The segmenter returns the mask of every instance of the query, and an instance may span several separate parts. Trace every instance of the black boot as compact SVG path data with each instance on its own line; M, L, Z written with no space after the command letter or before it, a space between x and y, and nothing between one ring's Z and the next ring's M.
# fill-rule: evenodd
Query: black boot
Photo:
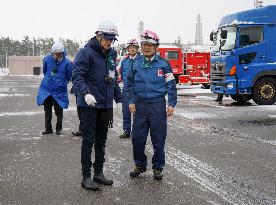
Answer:
M42 132L43 136L45 134L53 134L53 130L46 130Z
M100 184L107 185L112 185L113 183L113 181L111 180L106 179L106 178L103 173L98 174L93 176L93 181Z
M153 169L154 179L157 180L162 180L163 177L162 170L157 169Z
M72 131L72 134L75 136L82 136L82 132L80 130L75 132Z
M61 130L56 130L56 135L61 135L62 134Z
M129 173L130 176L134 178L138 177L140 174L146 172L146 167L140 167L136 166L133 171Z
M127 139L131 137L131 134L128 132L124 132L123 134L118 137L121 138L127 138Z
M81 183L81 187L88 190L92 190L94 191L99 190L99 185L93 181L92 180L90 177L88 178L84 178Z

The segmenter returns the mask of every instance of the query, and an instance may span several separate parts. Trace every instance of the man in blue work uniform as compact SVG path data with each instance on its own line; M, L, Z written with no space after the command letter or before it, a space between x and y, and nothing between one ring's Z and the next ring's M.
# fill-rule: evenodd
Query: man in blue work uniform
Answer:
M103 173L103 165L105 161L105 151L108 127L112 127L113 117L113 98L117 104L117 108L122 108L122 95L117 80L116 65L115 63L117 54L115 50L111 48L112 43L115 41L118 34L117 28L112 21L102 21L99 25L96 31L96 36L93 37L80 52L75 60L73 68L72 80L75 91L77 95L77 106L79 106L81 110L82 136L81 158L83 181L82 179L81 185L84 189L93 190L99 190L99 186L98 183L106 185L112 185L114 181L106 179ZM93 144L94 145L95 159L93 164L94 172L93 181L91 178L91 169L92 165L91 156Z
M56 134L58 135L62 134L62 130L63 110L68 108L69 102L67 88L68 83L71 79L72 71L72 64L66 56L64 45L60 42L55 42L51 49L51 54L47 55L43 60L43 69L44 77L41 83L37 97L37 105L44 105L45 117L45 131L42 132L42 134L52 134L53 132L51 121L52 119L52 107L54 106L55 113L57 117L56 130Z
M122 91L123 95L123 102L122 106L123 118L123 130L124 130L123 134L118 137L123 138L130 138L131 136L131 114L129 110L127 98L126 93L127 75L132 66L134 61L136 60L139 55L138 53L139 45L136 39L130 39L127 44L128 56L122 59L122 60L119 64L119 69L121 76L122 81L123 79L123 87Z
M127 81L127 94L129 102L129 109L134 115L132 131L133 157L134 155L135 169L130 174L131 177L137 177L142 173L146 171L147 161L147 157L145 154L145 147L149 130L154 152L152 160L154 179L158 180L162 180L163 176L162 171L165 164L165 156L164 149L167 132L167 117L173 115L174 107L177 102L176 84L171 67L167 61L155 53L159 44L159 38L157 34L151 31L146 30L141 37L141 47L142 55L135 61L131 70L129 71ZM166 110L166 104L165 95L168 94L168 105Z

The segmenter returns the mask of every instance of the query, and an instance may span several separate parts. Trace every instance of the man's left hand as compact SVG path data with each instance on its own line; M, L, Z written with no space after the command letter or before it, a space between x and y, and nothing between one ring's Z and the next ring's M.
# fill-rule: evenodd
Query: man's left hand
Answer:
M170 106L168 106L167 109L167 116L169 117L173 115L174 111L174 107Z

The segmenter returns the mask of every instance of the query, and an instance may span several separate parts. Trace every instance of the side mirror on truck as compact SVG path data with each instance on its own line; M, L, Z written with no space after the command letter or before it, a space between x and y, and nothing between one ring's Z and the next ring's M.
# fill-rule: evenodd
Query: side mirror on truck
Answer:
M221 35L220 33L221 39L227 39L227 35L228 31L226 30L221 30Z
M213 30L210 34L210 41L214 42L213 41L214 39L214 35Z

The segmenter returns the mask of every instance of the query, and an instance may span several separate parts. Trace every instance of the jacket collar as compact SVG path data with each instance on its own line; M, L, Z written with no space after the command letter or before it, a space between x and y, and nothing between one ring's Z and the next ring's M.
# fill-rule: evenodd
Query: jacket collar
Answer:
M97 39L96 40L96 36L93 37L93 39L92 37L88 43L89 46L97 52L103 55L104 56L108 56L108 55L112 56L116 56L116 51L114 49L110 48L107 52L108 53L104 53Z

